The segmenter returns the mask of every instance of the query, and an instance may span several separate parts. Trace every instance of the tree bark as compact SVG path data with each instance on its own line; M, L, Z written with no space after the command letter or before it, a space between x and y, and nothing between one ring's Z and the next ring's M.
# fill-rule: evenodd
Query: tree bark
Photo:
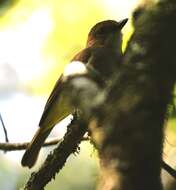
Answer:
M164 0L146 10L142 9L138 9L134 16L138 15L135 19L135 31L131 39L128 44L124 57L123 66L116 75L114 81L113 86L106 101L105 100L104 106L99 109L100 115L92 120L89 127L91 132L93 141L99 152L101 167L101 177L98 189L105 190L162 190L162 185L160 176L162 160L163 138L163 127L168 115L168 106L172 99L172 94L175 82L176 72L176 56L175 52L176 36L176 7L175 0Z

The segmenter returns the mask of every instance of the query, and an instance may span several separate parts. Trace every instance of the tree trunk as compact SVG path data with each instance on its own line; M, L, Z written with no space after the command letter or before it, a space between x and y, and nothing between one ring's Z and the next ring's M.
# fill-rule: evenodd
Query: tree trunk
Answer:
M114 78L113 86L105 103L99 110L99 116L93 119L89 126L93 142L99 151L101 168L100 181L98 189L105 190L162 190L162 185L160 177L163 143L163 128L167 115L167 108L172 99L172 94L174 86L176 74L176 56L175 52L176 36L176 4L175 0L164 0L146 10L142 8L138 9L134 14L135 31L127 47L124 57L123 66L119 71Z

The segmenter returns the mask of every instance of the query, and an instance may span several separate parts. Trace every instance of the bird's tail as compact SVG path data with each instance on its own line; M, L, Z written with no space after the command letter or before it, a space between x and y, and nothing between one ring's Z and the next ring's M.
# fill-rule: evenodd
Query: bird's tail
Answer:
M39 128L36 132L32 140L28 146L22 158L21 162L22 166L25 166L31 168L35 163L38 157L39 152L41 148L45 141L45 140L50 133L52 129L53 128L49 128L49 129L44 131L43 128L39 127Z

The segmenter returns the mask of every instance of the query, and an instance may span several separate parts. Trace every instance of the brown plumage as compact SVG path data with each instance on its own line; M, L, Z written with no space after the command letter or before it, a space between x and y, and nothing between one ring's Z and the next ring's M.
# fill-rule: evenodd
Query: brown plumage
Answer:
M121 30L126 23L128 19L125 19L120 22L118 22L111 20L104 21L97 24L90 30L88 37L86 48L79 52L71 61L79 61L87 65L87 63L99 73L100 73L105 80L109 78L118 68L118 64L121 58L121 43L122 37ZM45 140L50 133L53 127L59 122L74 111L74 108L70 106L68 102L69 96L65 97L62 93L64 76L62 74L56 84L47 102L39 124L39 127L27 149L23 157L21 162L23 166L26 166L30 168L34 165L37 159L40 150Z

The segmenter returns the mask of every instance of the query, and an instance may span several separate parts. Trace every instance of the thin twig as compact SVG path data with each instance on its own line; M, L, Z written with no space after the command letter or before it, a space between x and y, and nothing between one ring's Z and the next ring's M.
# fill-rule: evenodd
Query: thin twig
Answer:
M5 151L14 151L25 150L30 142L25 142L23 143L0 143L0 150ZM43 147L45 147L55 145L62 141L62 137L61 139L55 138L51 140L48 140L48 141L44 143ZM88 140L88 137L84 137L83 140L84 141Z
M0 120L4 131L5 137L5 142L9 142L8 135L5 125L3 119L1 115L1 112L0 115Z
M14 151L25 150L27 147L29 143L30 142L25 142L23 143L0 143L0 150L7 151ZM52 140L50 140L43 145L44 147L48 146L55 145L61 141L61 139L56 138Z
M171 167L171 166L166 163L167 162L162 161L162 165L163 169L167 171L172 177L176 179L176 170Z

